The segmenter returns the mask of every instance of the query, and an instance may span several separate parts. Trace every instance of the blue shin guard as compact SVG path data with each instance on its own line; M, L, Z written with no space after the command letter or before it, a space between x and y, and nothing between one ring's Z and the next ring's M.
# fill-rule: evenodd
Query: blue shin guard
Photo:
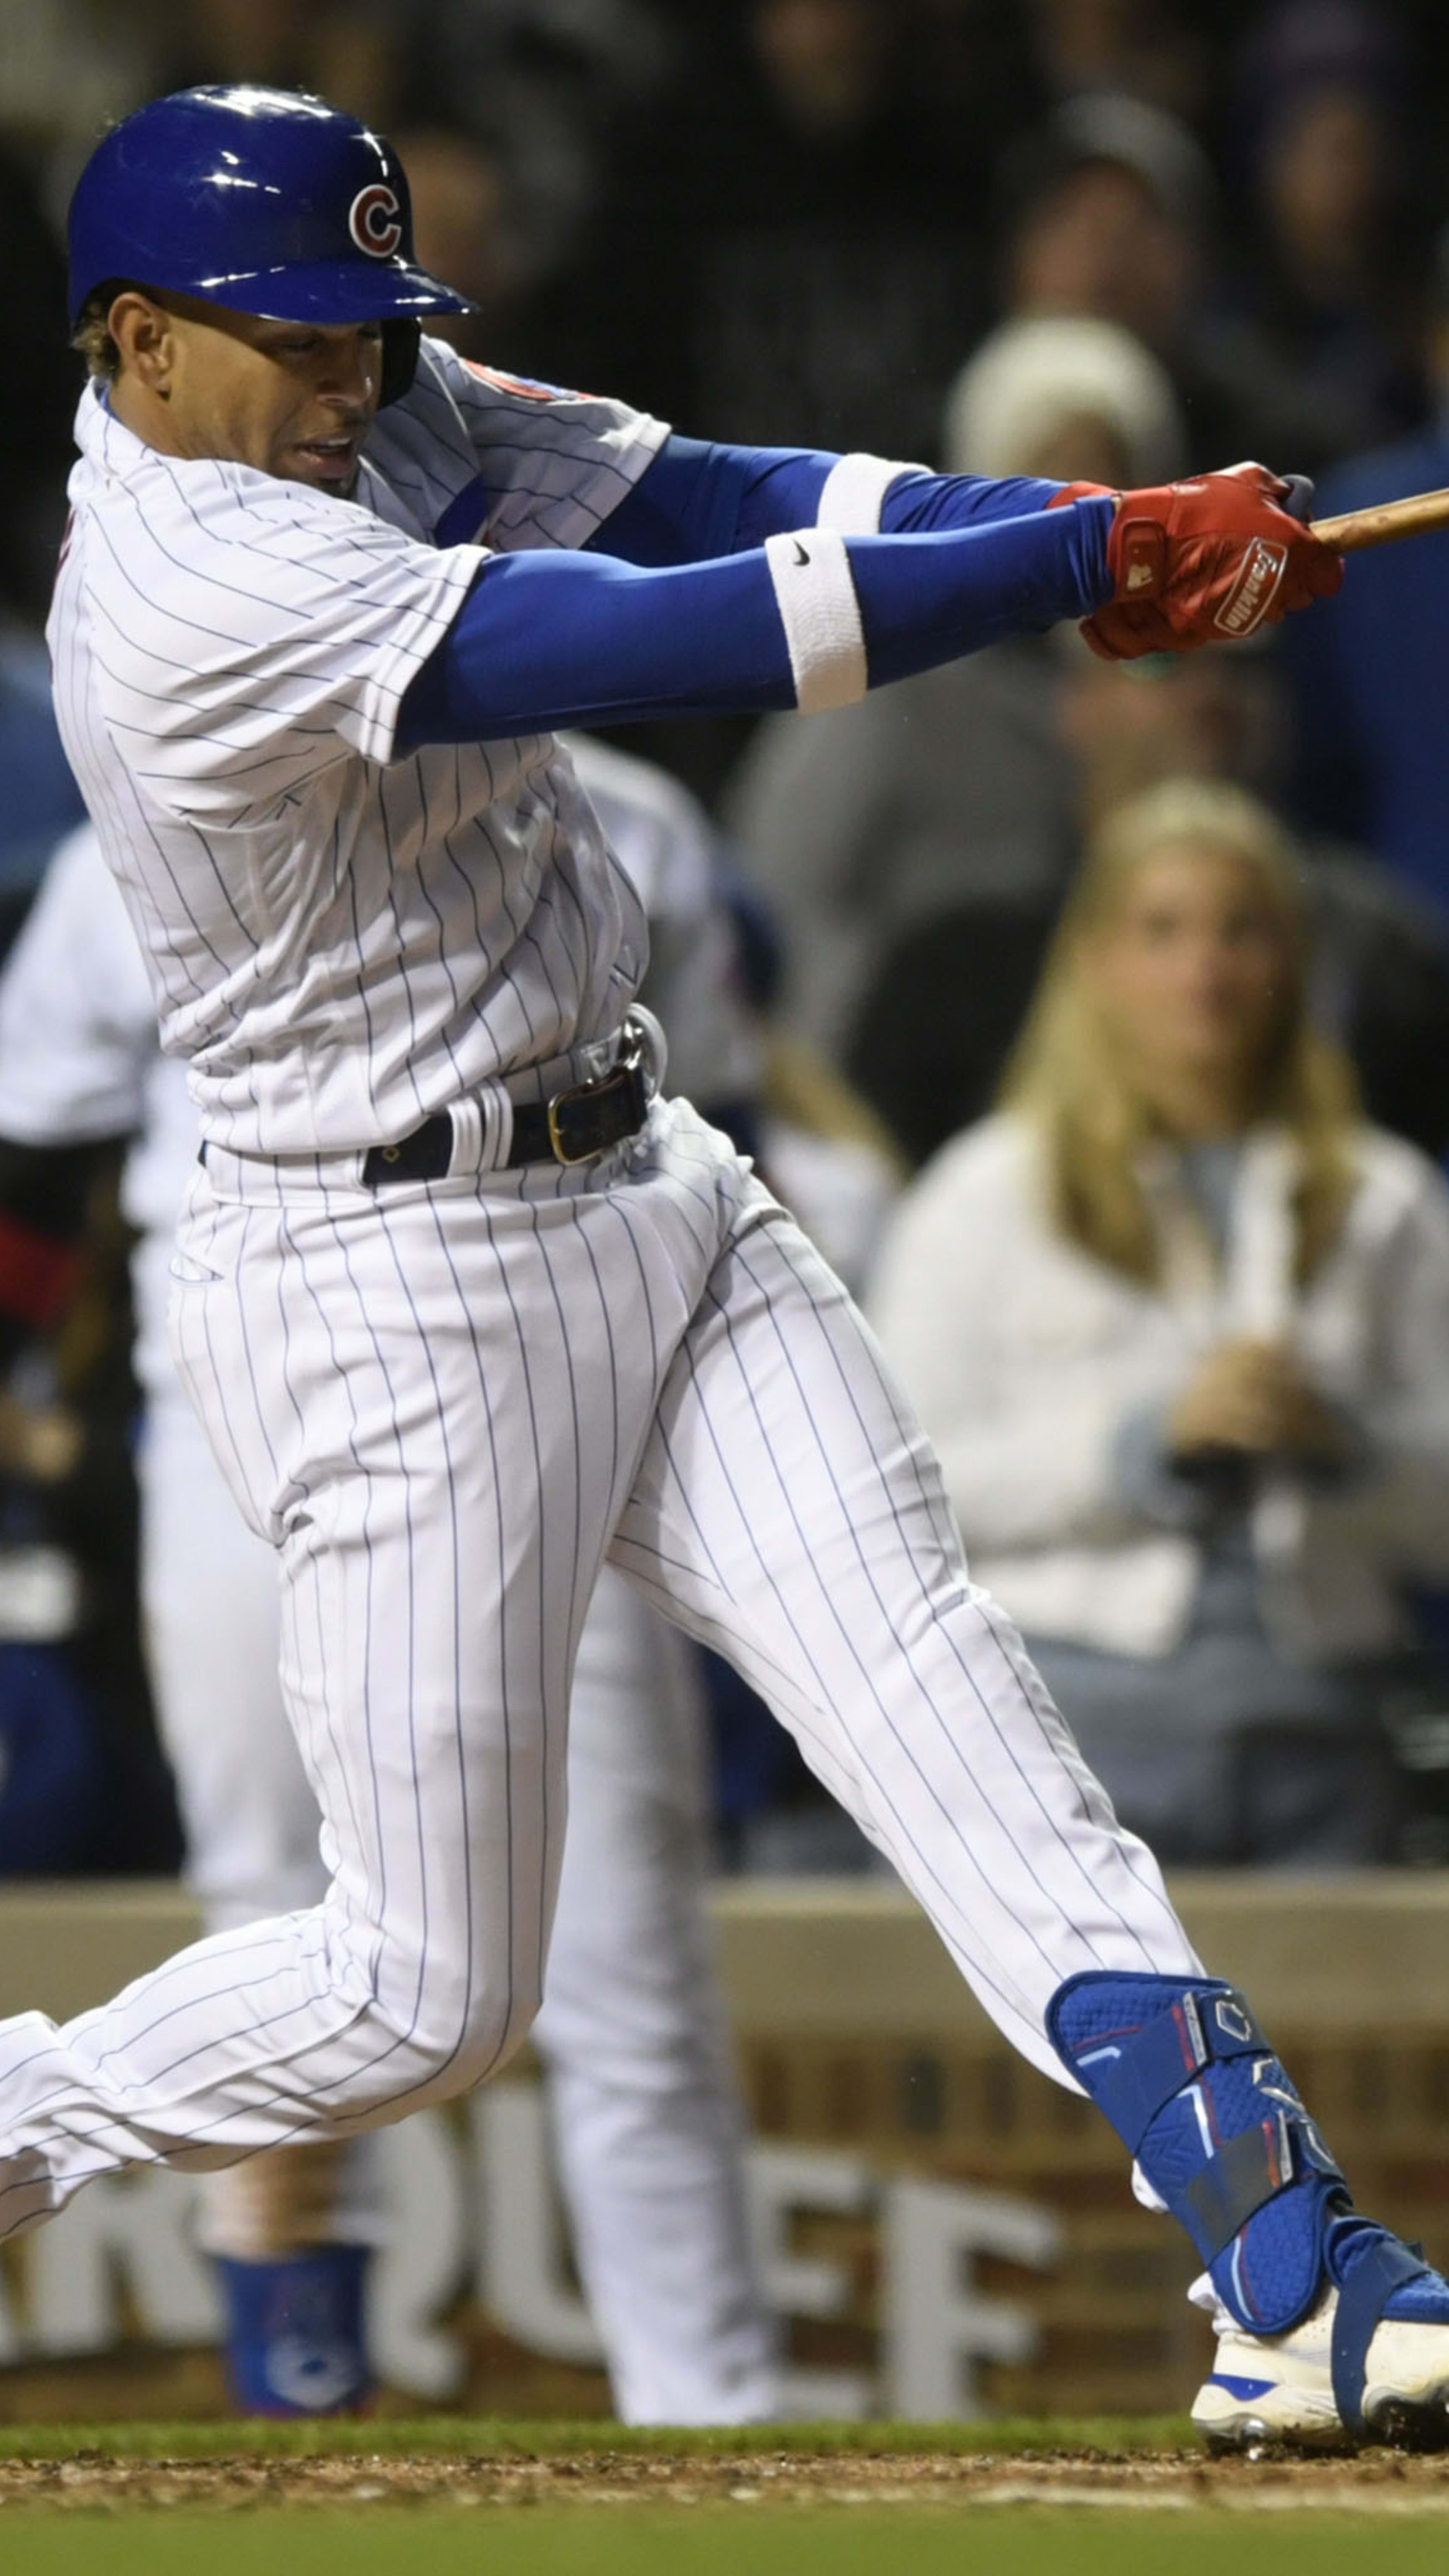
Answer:
M1449 2325L1449 2289L1416 2252L1354 2211L1348 2186L1241 1993L1221 1981L1087 1971L1059 1987L1047 2011L1047 2031L1063 2063L1111 2121L1158 2196L1189 2234L1227 2311L1258 2338L1284 2334L1301 2322L1330 2283L1339 2290L1331 2359L1335 2403L1347 2429L1361 2431L1366 2356L1382 2319Z
M272 2417L328 2415L355 2411L365 2403L371 2387L365 2335L365 2288L370 2249L359 2245L322 2244L276 2259L256 2261L218 2259L216 2267L226 2304L226 2363L236 2402L243 2413Z

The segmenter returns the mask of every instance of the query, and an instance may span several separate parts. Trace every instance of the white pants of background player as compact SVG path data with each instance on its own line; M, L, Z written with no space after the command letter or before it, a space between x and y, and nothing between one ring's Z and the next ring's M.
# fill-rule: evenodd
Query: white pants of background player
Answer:
M605 2347L617 2411L626 2422L708 2423L764 2420L778 2407L775 2337L752 2280L742 2193L742 2126L701 1897L708 1870L702 1712L689 1649L617 1574L605 1569L582 1630L570 1718L568 1837L542 2011L532 2034L546 2064L557 2150L581 2278ZM143 1609L158 1713L184 1809L192 1881L214 1932L320 1902L328 1881L318 1853L318 1812L286 1720L278 1684L279 1612L276 1556L245 1528L186 1395L169 1370L152 1389L141 1456ZM352 2141L309 2235L373 2243L386 2229L367 2138ZM203 2228L211 2251L253 2258L255 2186L264 2166L250 2162L207 2177ZM144 1247L137 1266L170 1262L165 1242Z
M485 2080L523 2041L539 2007L564 1845L568 1711L578 1636L605 1555L654 1603L734 1659L918 1897L989 2011L1030 2060L1061 2079L1044 2014L1062 1980L1083 1969L1201 1973L1148 1851L1120 1828L1003 1614L968 1582L936 1463L847 1295L794 1223L685 1101L655 1102L643 1134L592 1165L478 1172L482 1122L461 1122L447 1179L370 1191L353 1156L288 1169L209 1148L182 1221L173 1286L172 1345L230 1485L283 1567L283 1692L323 1821L329 1888L320 1907L214 1935L62 2028L35 2012L0 2023L0 2229L38 2224L94 2175L161 2157L201 2171L302 2137L343 2139ZM579 1078L578 1059L537 1069L542 1091Z

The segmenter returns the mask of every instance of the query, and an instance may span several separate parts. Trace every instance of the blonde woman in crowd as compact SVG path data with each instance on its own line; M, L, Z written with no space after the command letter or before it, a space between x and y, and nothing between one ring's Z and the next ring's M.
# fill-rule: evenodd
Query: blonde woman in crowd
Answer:
M1410 1585L1449 1575L1449 1191L1427 1159L1361 1119L1348 1061L1307 1022L1303 925L1293 851L1268 810L1234 787L1174 780L1118 808L1096 831L1007 1077L1000 1111L947 1145L901 1202L875 1279L874 1320L939 1450L974 1571L1016 1619L1123 1817L1172 1860L1332 1865L1394 1856L1398 1805L1378 1712L1419 1664Z

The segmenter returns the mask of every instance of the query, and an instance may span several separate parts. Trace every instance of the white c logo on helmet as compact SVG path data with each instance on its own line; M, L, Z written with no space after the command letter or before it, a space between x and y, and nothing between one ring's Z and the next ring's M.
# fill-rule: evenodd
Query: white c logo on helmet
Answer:
M351 237L359 249L373 257L386 258L395 254L401 246L403 235L400 203L393 189L381 183L372 183L357 194L349 210L348 225Z

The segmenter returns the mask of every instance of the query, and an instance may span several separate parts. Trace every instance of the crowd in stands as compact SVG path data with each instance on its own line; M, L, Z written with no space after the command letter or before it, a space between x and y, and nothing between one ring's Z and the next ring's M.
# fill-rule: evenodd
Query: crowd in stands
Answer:
M1067 630L1014 640L829 715L636 727L627 745L671 769L710 810L751 1069L742 1136L863 1297L934 1441L973 1564L1017 1622L1123 1814L1171 1860L1319 1865L1449 1858L1449 733L1449 538L1356 557L1342 593L1264 644L1112 667ZM0 172L22 381L0 424L0 950L81 808L50 719L41 626L62 524L79 362L65 346L63 212L101 125L158 91L209 78L315 88L391 132L410 171L421 254L479 304L454 332L466 354L559 382L602 385L704 437L873 451L955 471L1148 485L1247 456L1315 476L1325 511L1449 483L1449 24L1429 0L408 0L0 0ZM91 1172L86 1261L63 1290L10 1292L0 1224L0 1871L172 1867L179 1829L150 1733L136 1625L124 1259L110 1167ZM721 1848L739 1866L859 1866L867 1856L769 1720L715 1675Z

